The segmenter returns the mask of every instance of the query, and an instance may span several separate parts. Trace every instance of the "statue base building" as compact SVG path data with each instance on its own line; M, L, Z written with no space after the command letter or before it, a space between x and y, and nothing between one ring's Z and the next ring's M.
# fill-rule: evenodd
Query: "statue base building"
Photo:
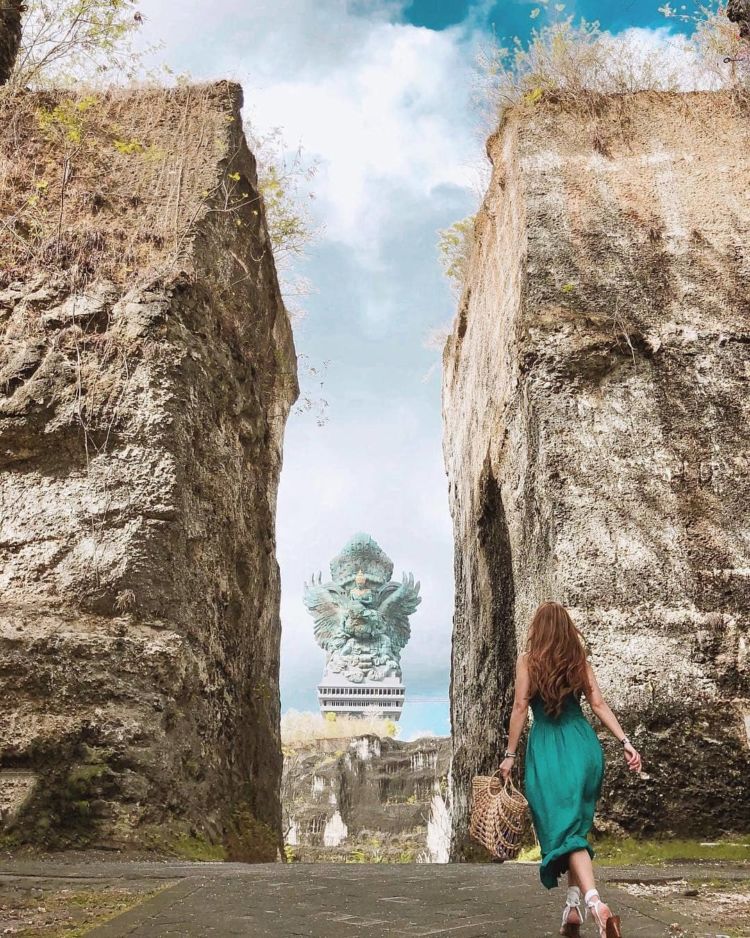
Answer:
M321 714L333 713L337 715L356 716L377 716L398 721L402 713L405 696L405 685L397 678L389 678L379 681L366 681L360 684L349 681L340 674L327 672L318 686L318 698Z

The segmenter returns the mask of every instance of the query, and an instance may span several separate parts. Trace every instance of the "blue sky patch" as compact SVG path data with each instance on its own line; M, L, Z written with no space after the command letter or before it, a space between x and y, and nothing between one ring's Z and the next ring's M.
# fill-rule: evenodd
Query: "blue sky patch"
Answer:
M468 0L411 0L404 9L404 19L411 24L437 30L441 30L465 21L470 14L477 15L483 6L488 8L483 15L481 24L501 38L516 36L526 38L535 24L530 15L535 7L554 9L553 0L549 0L548 4L535 3L530 0L499 0L493 5L482 4ZM558 15L599 21L603 28L615 33L631 27L656 28L668 26L674 31L690 31L689 24L681 24L675 17L668 20L658 11L659 0L628 0L616 4L599 0L576 0L565 5ZM672 4L679 9L681 4Z
M436 30L440 30L462 22L468 14L471 3L467 0L411 0L405 11L405 19L411 24Z

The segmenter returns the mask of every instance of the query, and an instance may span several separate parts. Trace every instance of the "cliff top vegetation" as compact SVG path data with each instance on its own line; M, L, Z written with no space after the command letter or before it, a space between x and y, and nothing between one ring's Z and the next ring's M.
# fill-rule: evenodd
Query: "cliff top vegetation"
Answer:
M304 159L300 149L289 155L280 129L264 132L246 123L244 129L258 167L258 193L242 195L240 179L218 180L190 178L195 166L215 164L227 139L226 128L209 127L208 114L221 96L207 86L190 87L187 76L174 76L168 68L147 68L157 49L135 41L145 19L132 0L4 0L3 41L0 102L0 203L5 221L0 234L0 267L7 278L21 276L37 265L72 271L73 286L85 279L85 266L120 282L137 270L149 270L156 258L174 259L181 246L179 237L210 201L214 210L235 211L244 200L263 198L269 235L285 293L292 298L310 291L308 285L289 273L290 260L302 254L315 233L309 209L309 183L317 167ZM218 118L231 124L240 120L241 94L236 86L223 82L226 113ZM118 233L107 229L106 218L116 210L121 222ZM134 82L156 77L170 87L145 87ZM116 263L101 265L109 248L115 248Z
M367 717L356 717L333 714L328 719L317 713L288 710L281 717L281 730L282 744L289 747L301 745L320 739L334 739L371 735L394 738L398 735L398 725L392 720L377 716Z
M141 90L134 94L120 88L99 92L44 91L33 93L0 88L0 212L4 218L0 234L0 267L3 286L38 272L63 271L75 290L95 275L119 284L156 274L161 269L175 265L197 219L208 212L235 212L238 224L244 224L239 210L260 198L232 169L240 142L230 128L238 119L241 91L227 82L205 86ZM217 170L224 160L226 174Z
M665 3L658 11L668 20L675 20L692 29L689 35L674 36L662 45L642 45L637 33L626 32L616 36L602 29L600 22L560 15L561 6L542 0L531 11L531 18L540 22L524 43L518 36L504 43L492 41L478 53L476 102L483 134L493 134L512 110L532 114L538 107L549 106L583 112L595 117L607 96L647 92L677 93L691 90L724 91L726 102L742 109L750 107L750 40L746 34L749 26L738 21L736 12L721 2L701 3L690 8ZM458 294L462 292L474 237L474 214L438 232L438 253L443 271ZM746 0L735 0L735 8Z

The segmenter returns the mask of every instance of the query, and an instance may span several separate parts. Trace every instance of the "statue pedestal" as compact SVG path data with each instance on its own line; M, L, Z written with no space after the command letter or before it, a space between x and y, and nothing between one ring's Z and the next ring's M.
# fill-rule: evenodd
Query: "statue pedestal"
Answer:
M405 697L405 686L398 678L387 678L379 682L368 681L358 684L348 681L339 674L327 672L318 686L318 699L321 712L324 716L328 712L350 716L380 716L399 721Z

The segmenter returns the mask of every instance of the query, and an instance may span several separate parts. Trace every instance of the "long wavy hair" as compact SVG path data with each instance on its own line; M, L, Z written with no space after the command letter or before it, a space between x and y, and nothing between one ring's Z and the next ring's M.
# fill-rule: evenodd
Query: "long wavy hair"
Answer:
M556 602L544 602L538 607L530 624L527 639L527 662L532 689L540 694L545 710L549 715L558 716L562 709L564 699L571 693L579 695L585 690L587 682L586 671L586 651L583 636L576 627L565 607Z

